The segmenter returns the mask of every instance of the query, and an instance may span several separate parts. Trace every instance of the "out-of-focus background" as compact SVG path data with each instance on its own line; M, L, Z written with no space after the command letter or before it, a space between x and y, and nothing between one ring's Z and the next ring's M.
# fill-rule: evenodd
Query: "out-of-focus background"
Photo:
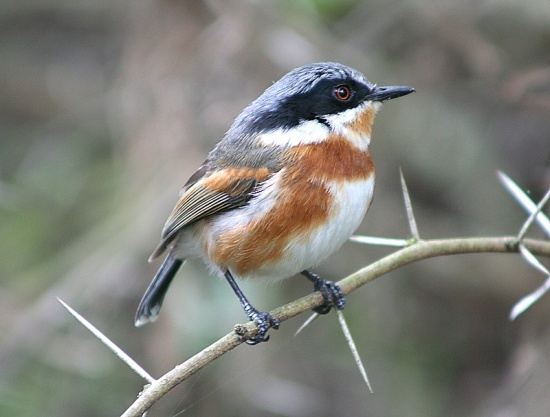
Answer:
M17 1L6 0L0 8L0 416L111 416L120 414L140 392L144 382L102 346L61 308L55 297L62 298L105 332L152 374L158 377L246 320L227 283L209 277L200 261L186 263L169 293L159 322L136 330L133 325L134 309L159 264L146 263L181 187L245 105L288 70L306 63L329 60L345 63L364 72L372 82L415 86L418 93L386 104L376 120L372 148L378 172L374 203L359 233L405 239L409 234L399 186L399 166L407 179L423 238L516 234L525 216L496 180L496 169L504 170L537 199L550 186L550 7L547 0L514 1L282 0ZM484 254L443 258L421 262L384 276L350 296L345 312L376 393L369 394L357 371L334 315L321 318L297 337L292 336L306 316L285 322L266 345L238 348L179 386L152 409L150 416L479 416L544 416L550 411L550 298L544 299L513 323L506 318L513 303L542 283L542 277L517 256ZM316 270L328 279L338 279L391 252L387 249L348 244ZM296 278L279 284L243 283L243 289L257 307L268 310L312 291L306 279Z

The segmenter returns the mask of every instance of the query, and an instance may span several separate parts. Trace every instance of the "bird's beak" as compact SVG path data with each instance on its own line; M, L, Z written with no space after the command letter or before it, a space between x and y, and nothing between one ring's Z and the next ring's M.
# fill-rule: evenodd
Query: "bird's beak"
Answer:
M407 86L378 86L374 87L370 94L365 97L365 100L375 101L379 101L379 102L396 98L407 95L411 93L415 92L415 89Z

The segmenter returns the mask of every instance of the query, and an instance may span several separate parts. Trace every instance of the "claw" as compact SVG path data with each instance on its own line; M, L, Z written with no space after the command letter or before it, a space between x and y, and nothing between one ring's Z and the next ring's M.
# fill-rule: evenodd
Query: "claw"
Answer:
M245 342L249 345L255 345L262 342L267 342L269 339L269 335L266 334L270 328L279 329L279 322L268 313L266 312L260 312L253 308L249 308L246 312L250 320L256 324L258 331L256 335Z
M314 283L314 290L321 292L322 295L325 302L324 305L315 308L312 310L319 314L327 314L334 305L339 310L343 309L346 301L343 293L338 285L332 281L326 280L315 274L306 270L301 273Z

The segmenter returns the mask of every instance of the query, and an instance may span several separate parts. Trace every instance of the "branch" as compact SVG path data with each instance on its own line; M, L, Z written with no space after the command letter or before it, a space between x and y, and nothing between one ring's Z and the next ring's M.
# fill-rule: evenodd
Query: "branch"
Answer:
M519 243L516 237L484 237L418 241L379 260L368 266L361 269L338 282L342 292L346 295L373 280L391 271L416 261L434 257L457 254L478 253L507 253L518 252ZM257 331L255 325L250 322L243 325L236 325L235 330L181 364L145 388L138 398L125 412L121 417L139 417L170 390L219 357L241 344L244 339L237 334L251 336ZM270 314L281 323L293 317L322 305L324 301L322 295L317 291L274 310ZM541 256L550 257L550 242L523 238L522 243L530 252Z

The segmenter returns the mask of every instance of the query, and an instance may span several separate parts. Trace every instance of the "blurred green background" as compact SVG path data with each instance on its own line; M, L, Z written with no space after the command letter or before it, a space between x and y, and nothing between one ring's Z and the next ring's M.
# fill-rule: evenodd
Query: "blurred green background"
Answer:
M423 238L515 234L525 216L499 184L494 171L504 170L537 199L550 185L550 5L547 0L455 1L346 0L272 1L251 0L3 1L0 10L0 416L115 416L123 412L142 388L143 382L81 327L56 301L57 295L98 326L156 377L161 375L243 322L245 316L227 284L211 277L199 261L187 263L170 291L158 323L139 329L133 327L133 313L158 264L146 263L181 187L243 107L288 70L313 61L337 61L360 69L372 82L415 86L418 93L385 105L376 120L371 148L377 168L376 199L359 233L390 237L409 237L399 184L399 166L404 170ZM351 295L345 312L376 393L369 394L353 362L334 315L319 319L296 338L293 334L307 316L285 322L268 343L255 347L241 346L179 386L152 409L150 416L480 416L544 416L550 411L550 299L544 299L513 323L506 319L512 304L543 281L519 256L486 254L433 259L390 273ZM306 279L298 278L274 285L243 282L243 289L257 307L268 310L312 291ZM348 243L316 271L328 279L339 279L391 251Z

